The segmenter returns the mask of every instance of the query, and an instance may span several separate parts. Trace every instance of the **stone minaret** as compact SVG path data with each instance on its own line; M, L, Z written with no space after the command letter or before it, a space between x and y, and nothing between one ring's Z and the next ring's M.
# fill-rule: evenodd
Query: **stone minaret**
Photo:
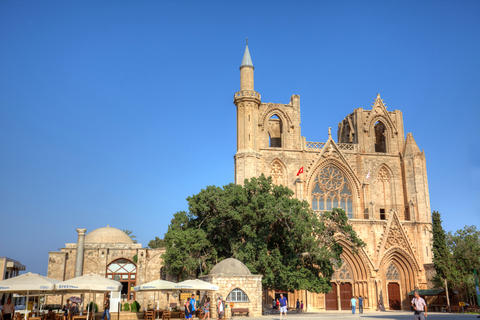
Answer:
M261 101L260 94L254 90L254 68L248 46L248 41L247 43L240 68L240 91L236 92L234 96L234 102L237 108L237 151L235 157L235 183L243 185L244 179L253 177L258 175L257 168L257 160L260 156L256 139L258 127L258 112Z
M78 234L77 245L76 261L75 268L75 277L80 277L83 273L84 250L85 237L86 229L84 228L77 228L76 230Z

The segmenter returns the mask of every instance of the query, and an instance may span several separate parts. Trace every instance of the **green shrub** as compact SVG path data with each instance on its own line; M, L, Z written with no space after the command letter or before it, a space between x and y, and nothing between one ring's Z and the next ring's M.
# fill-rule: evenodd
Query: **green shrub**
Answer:
M90 310L90 312L96 312L94 313L98 312L98 305L92 301L92 303L91 301L88 305L88 310Z
M130 308L131 311L137 313L135 312L139 312L140 308L140 304L136 301L135 301L131 303Z
M130 304L128 303L124 303L123 307L123 311L130 311Z

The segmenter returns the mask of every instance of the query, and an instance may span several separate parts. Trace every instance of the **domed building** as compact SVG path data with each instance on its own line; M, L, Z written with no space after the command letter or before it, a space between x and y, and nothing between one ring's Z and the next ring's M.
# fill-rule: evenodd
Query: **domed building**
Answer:
M122 282L123 287L119 299L128 301L135 300L146 306L153 303L154 293L137 293L132 289L136 285L161 278L165 279L166 275L162 269L163 263L161 256L164 252L163 248L156 249L144 248L141 244L134 241L122 230L107 225L89 232L85 229L80 228L76 230L78 234L78 239L76 243L66 243L65 247L53 252L49 252L48 271L48 277L60 280L65 280L85 274L94 273ZM96 301L101 305L102 299L100 295ZM162 303L162 296L159 301Z
M237 259L231 258L227 258L218 263L213 267L208 275L200 278L215 285L219 286L219 290L210 294L210 298L215 301L221 296L231 307L227 309L227 318L231 318L231 312L242 309L243 311L248 310L248 316L255 317L262 315L262 275L252 275L247 266ZM215 307L212 311L212 317L217 318Z

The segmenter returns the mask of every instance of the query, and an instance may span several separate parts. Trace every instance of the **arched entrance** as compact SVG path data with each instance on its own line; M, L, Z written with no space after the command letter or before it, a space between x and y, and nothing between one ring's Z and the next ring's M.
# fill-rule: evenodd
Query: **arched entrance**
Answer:
M121 282L122 286L121 295L128 300L135 300L135 293L133 289L136 283L136 274L137 270L136 266L131 260L123 259L118 259L110 263L107 267L106 274L107 278L115 280Z
M416 282L417 268L413 259L405 252L399 248L395 248L388 251L382 260L382 267L385 280L383 290L387 293L386 302L388 302L388 306L386 305L390 310L409 310L410 306L408 292L412 291L416 286Z
M368 298L369 294L368 280L369 270L360 255L364 253L360 251L355 253L350 249L352 245L341 239L336 240L342 245L343 251L341 255L342 264L340 268L336 269L332 276L332 280L335 284L330 292L325 295L325 310L350 310L350 301L353 296L363 296L363 307L368 309L371 305ZM334 302L334 293L336 296L336 301Z

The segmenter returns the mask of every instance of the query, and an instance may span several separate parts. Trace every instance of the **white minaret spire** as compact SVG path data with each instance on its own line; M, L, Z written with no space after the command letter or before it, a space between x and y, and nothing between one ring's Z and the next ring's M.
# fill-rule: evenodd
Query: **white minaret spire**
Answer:
M246 40L246 45L244 54L240 68L245 67L252 67L253 69L253 64L249 50L248 45L248 37Z

